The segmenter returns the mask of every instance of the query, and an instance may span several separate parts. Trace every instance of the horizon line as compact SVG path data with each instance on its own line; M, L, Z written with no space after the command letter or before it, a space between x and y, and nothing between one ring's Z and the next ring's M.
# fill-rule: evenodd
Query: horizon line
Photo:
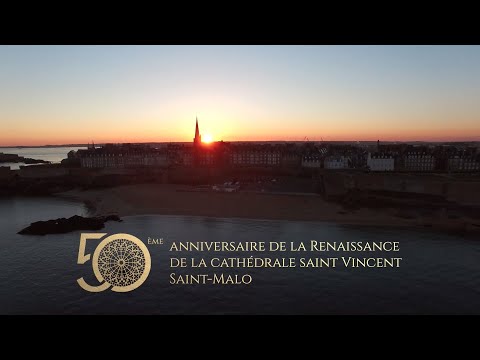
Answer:
M221 140L217 141L213 141L213 143L218 142L226 142L230 143L241 142L274 142L297 143L333 143L338 142L363 143L380 141L380 143L480 143L480 139L476 140L433 140L383 140L378 139L376 140L239 140L225 141ZM86 147L91 144L88 142L86 143L54 144L34 145L0 145L0 148L24 148L47 147L77 147L84 146ZM192 141L152 141L136 142L98 142L97 145L114 144L157 144L180 143L189 143Z

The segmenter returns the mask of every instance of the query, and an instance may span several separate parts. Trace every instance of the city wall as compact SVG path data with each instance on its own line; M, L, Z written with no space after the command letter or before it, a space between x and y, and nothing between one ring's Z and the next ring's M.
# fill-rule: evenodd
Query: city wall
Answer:
M376 173L363 173L335 172L329 171L322 174L324 191L327 198L330 197L345 195L350 189L357 189L361 191L372 191L431 195L444 198L446 200L468 205L480 205L480 177L474 177L470 178L463 176L450 175L418 174L388 173L384 174Z
M57 166L39 165L34 165L32 166L21 166L18 171L18 175L22 178L48 178L55 177L64 176L68 174L68 170L69 169Z

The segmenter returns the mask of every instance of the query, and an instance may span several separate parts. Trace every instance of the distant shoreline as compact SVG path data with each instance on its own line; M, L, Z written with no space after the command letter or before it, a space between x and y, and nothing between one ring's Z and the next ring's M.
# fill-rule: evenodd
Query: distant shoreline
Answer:
M394 141L396 140L388 141L382 141L382 144L458 144L479 144L480 140L471 140L416 140ZM51 148L74 147L88 147L90 144L72 144L52 145L46 144L48 145L38 145L34 146L30 145L18 145L0 146L0 149L5 148L13 149L36 148ZM308 142L313 143L336 144L349 144L353 143L376 144L378 140L308 140ZM224 140L225 142L234 143L304 143L307 141L301 140ZM159 142L131 142L131 144L155 145L172 144L191 144L191 141L161 141ZM102 142L95 145L102 146L107 144Z
M340 204L328 202L318 195L301 195L245 192L227 193L208 191L192 191L191 187L175 185L153 184L142 184L140 185L129 185L97 190L73 190L57 194L57 196L84 202L92 216L101 216L116 214L120 216L157 215L195 216L219 218L237 218L266 220L315 221L357 226L358 225L384 227L419 228L459 233L480 232L480 225L475 224L473 220L467 218L453 219L429 217L403 218L396 215L394 209L375 210L364 208L352 211L344 209Z
M89 145L87 144L69 144L65 145L50 145L30 146L21 146L23 145L17 146L0 146L0 149L19 149L38 148L61 148L65 147L69 148L74 147L85 147L85 148Z

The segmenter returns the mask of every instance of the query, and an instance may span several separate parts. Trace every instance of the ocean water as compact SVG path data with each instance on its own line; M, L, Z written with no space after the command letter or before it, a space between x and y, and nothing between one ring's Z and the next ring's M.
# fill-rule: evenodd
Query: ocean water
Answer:
M43 147L33 148L0 148L0 153L11 154L16 154L23 157L27 158L31 158L41 160L49 161L53 163L60 163L63 159L67 158L68 151L81 149L78 147L57 147L47 148ZM19 169L19 165L20 166L26 165L23 163L0 163L0 166L9 166L13 170Z
M144 284L130 293L116 293L109 290L98 293L89 293L79 287L76 280L83 276L87 282L94 282L91 264L77 265L80 231L64 234L41 236L26 236L15 233L33 221L87 214L82 204L51 198L16 198L0 200L0 314L480 314L480 243L474 239L431 232L400 229L344 226L319 222L277 221L152 215L125 217L123 223L108 222L103 232L110 234L122 232L129 233L145 241L148 237L163 238L166 244L148 246L152 261L151 272ZM170 269L168 245L173 241L282 241L298 243L313 240L322 241L400 241L400 253L383 255L403 257L400 268L265 268L233 270L223 269L226 274L250 273L253 279L251 285L173 285L169 283L171 272L186 274L186 270ZM192 273L212 272L210 270L188 270ZM287 253L283 256L301 256L296 254ZM206 259L213 255L203 254Z

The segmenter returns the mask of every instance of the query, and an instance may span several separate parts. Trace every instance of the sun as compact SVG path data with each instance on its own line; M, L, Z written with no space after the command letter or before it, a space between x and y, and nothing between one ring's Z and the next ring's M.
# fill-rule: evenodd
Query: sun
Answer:
M207 143L211 143L213 140L213 138L211 134L206 134L202 136L202 142Z

